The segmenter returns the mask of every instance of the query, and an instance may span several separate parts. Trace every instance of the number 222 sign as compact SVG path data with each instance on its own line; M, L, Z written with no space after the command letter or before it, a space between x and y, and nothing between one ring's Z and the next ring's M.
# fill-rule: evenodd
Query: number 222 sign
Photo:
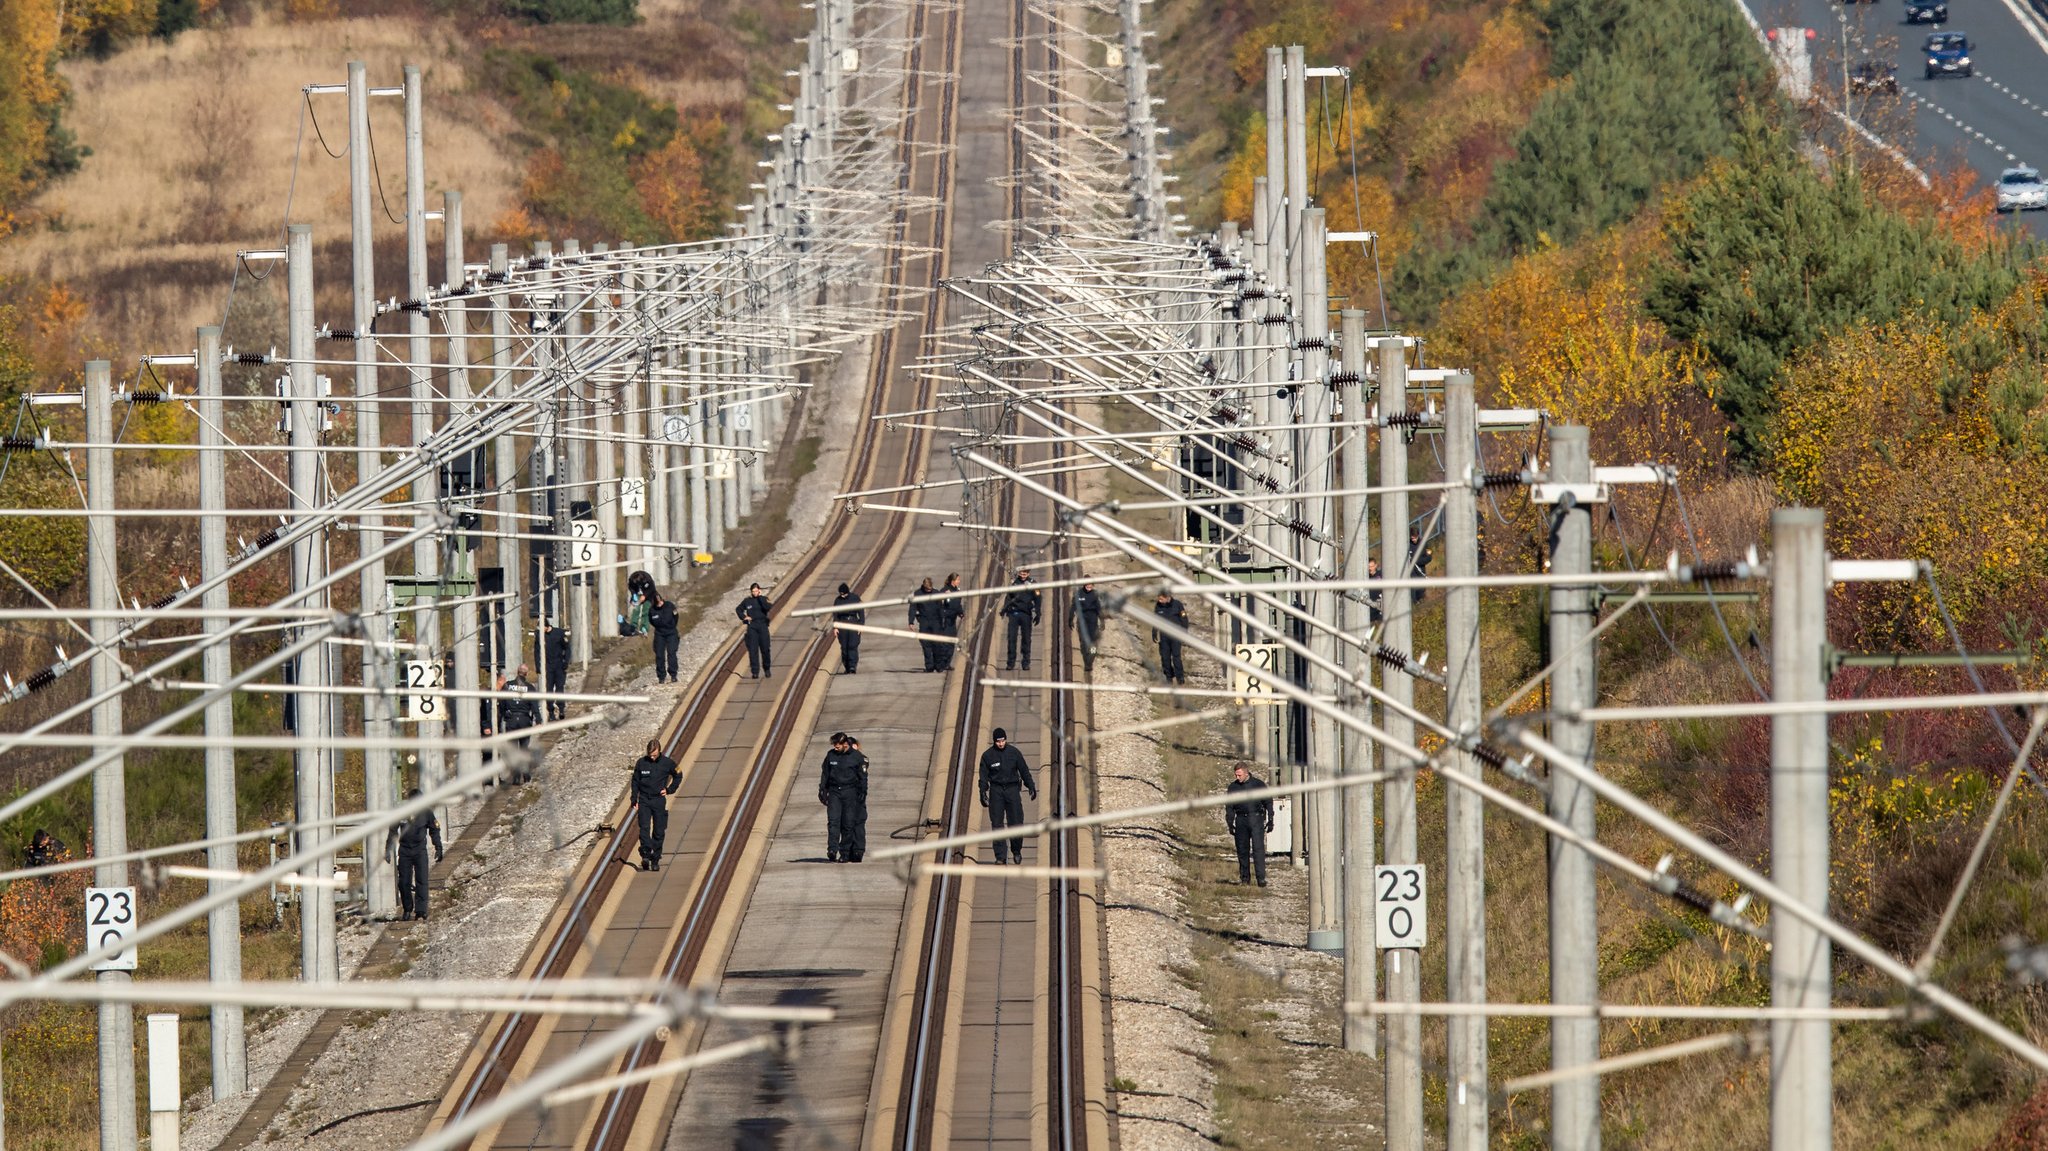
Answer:
M106 888L92 887L85 891L86 947L93 950L125 941L135 932L137 924L135 887L127 886ZM93 964L95 971L133 971L137 968L136 948L128 946L117 954Z

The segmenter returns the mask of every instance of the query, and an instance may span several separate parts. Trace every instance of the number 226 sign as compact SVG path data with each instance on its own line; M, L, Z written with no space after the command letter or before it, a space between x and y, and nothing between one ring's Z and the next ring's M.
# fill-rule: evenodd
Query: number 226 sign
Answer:
M131 886L106 888L92 887L85 891L86 947L93 950L126 941L137 928L136 889ZM137 968L136 948L127 946L117 954L93 964L95 971L133 971Z

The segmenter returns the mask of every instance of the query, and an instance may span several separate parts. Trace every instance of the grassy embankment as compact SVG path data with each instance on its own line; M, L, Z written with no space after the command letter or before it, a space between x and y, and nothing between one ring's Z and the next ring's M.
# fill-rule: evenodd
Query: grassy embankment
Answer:
M1333 293L1381 324L1380 279L1395 323L1426 338L1429 362L1471 365L1488 404L1537 407L1592 427L1599 462L1661 460L1681 469L1677 494L1619 497L1595 531L1600 565L1624 569L1674 550L1721 556L1767 542L1769 507L1798 502L1826 508L1836 554L1927 558L1940 586L1837 594L1830 608L1830 640L1847 651L2005 650L2042 637L2048 532L2028 509L2048 497L2048 278L2029 246L1996 226L1973 175L1934 155L1929 190L1880 157L1853 149L1826 118L1783 103L1732 5L1682 3L1244 4L1229 1L1164 13L1168 110L1187 131L1175 142L1198 224L1248 216L1251 176L1263 173L1263 47L1306 42L1311 62L1351 65L1352 87L1311 94L1316 190L1333 227L1379 231L1379 263L1333 251ZM1925 946L2011 755L1988 718L1983 713L1838 721L1832 728L1834 910L1848 923L1910 963ZM1940 1021L1913 1027L1843 1026L1836 1031L1838 1140L1846 1145L1974 1147L2032 1130L2034 1077L1988 1042ZM1601 767L1744 858L1768 864L1768 722L1752 719L1604 729ZM1756 945L1625 884L1600 881L1602 994L1618 1002L1765 1003L1768 958ZM1639 611L1602 639L1603 698L1664 703L1753 698L1744 669L1768 691L1769 601ZM2007 976L2000 938L2046 936L2040 794L2023 785L1933 971L1940 979L2025 1033L2044 1029L2039 994ZM1765 1064L1723 1055L1609 1077L1603 1095L1609 1139L1642 1147L1762 1146L1768 1106ZM1488 826L1490 998L1534 1003L1547 997L1542 839L1496 812ZM1490 701L1543 664L1541 599L1490 596L1483 645ZM1513 501L1497 501L1481 529L1488 570L1529 571L1544 561L1543 525ZM1836 677L1837 695L1968 690L1962 674L1851 670ZM1548 1061L1544 1026L1517 1020L1492 1027L1495 1077L1540 1070ZM1494 1128L1506 1146L1538 1145L1546 1102L1535 1093L1498 1108ZM1838 1003L1897 1003L1898 990L1860 965L1837 958ZM1603 808L1602 839L1647 863L1669 845ZM1608 1026L1609 1054L1705 1033L1699 1026ZM1223 1109L1228 1137L1241 1146L1281 1145L1270 1117ZM1442 789L1420 784L1424 859L1442 860ZM1415 646L1442 652L1441 607L1425 606ZM1442 1028L1428 1027L1433 1099L1441 1106ZM1486 444L1503 464L1540 445L1502 438ZM2038 671L1987 671L1987 684L2039 683ZM1891 130L1906 122L1897 108L1873 105L1867 118ZM1441 954L1426 971L1425 998L1443 995ZM1418 476L1434 466L1418 439Z

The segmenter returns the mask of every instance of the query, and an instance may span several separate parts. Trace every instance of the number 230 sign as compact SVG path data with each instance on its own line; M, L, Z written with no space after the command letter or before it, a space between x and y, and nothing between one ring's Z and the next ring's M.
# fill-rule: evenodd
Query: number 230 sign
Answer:
M93 950L125 941L135 932L138 920L134 886L104 888L92 887L85 891L86 947ZM134 971L137 966L137 952L133 946L127 946L117 954L93 964L95 971Z
M1426 868L1419 864L1383 865L1374 867L1374 903L1375 943L1378 948L1421 949L1427 938L1426 905L1427 901Z

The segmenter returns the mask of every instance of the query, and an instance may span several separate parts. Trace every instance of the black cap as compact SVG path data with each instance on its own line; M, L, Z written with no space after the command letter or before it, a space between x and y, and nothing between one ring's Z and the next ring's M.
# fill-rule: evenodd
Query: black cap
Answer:
M838 593L843 595L851 593L849 584L842 582L838 587Z
M845 732L834 732L830 738L830 741L835 744L849 742L849 738Z
M997 740L1007 740L1007 734L1004 728L998 727L992 731L992 739Z

